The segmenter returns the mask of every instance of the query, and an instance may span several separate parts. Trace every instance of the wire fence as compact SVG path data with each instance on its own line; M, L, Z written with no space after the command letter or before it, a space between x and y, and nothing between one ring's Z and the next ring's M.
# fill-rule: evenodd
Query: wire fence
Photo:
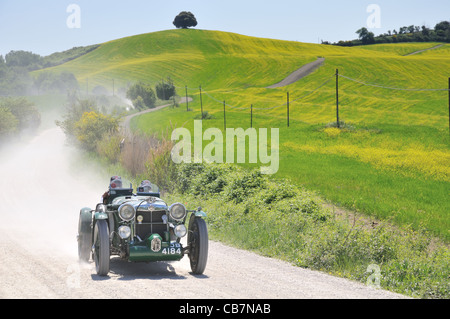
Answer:
M287 97L284 103L268 107L256 107L252 104L244 107L228 104L225 99L220 99L215 96L215 94L221 94L221 95L234 93L240 91L246 90L245 88L241 88L229 90L225 90L224 92L218 92L217 90L213 93L210 92L201 87L197 88L191 88L187 86L183 87L186 91L186 98L188 95L188 91L195 91L200 93L200 97L203 93L216 103L223 105L224 119L224 128L226 128L226 110L228 109L240 111L251 111L251 123L253 123L253 110L262 111L269 111L284 107L287 108L287 126L290 127L290 107L294 102L298 102L318 92L324 92L320 90L323 88L335 78L336 84L336 119L337 127L340 127L339 114L339 78L341 78L365 86L389 90L416 92L449 92L449 103L448 107L449 113L449 131L450 129L450 77L449 80L449 88L410 88L392 87L374 83L369 83L361 80L355 79L339 73L339 70L336 70L336 73L325 79L325 81L315 88L309 91L297 98L290 100L291 93L287 92Z

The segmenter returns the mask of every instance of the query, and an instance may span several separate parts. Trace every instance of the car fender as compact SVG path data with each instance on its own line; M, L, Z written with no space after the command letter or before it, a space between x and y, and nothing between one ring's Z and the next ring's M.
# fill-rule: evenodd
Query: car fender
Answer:
M207 216L206 213L200 210L195 210L197 211L191 211L192 214L191 215L189 221L188 229L191 229L193 223L196 218L205 218Z
M108 218L108 217L107 213L101 212L95 212L94 217L95 220L107 220Z
M194 213L195 217L199 217L203 218L207 217L206 213L202 211L197 211Z

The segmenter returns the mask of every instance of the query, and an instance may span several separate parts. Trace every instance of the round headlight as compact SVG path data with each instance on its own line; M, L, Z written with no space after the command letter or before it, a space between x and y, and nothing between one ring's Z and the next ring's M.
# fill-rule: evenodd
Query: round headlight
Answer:
M127 226L121 226L120 228L119 226L118 232L119 236L123 239L126 239L130 237L131 235L131 228Z
M175 220L179 221L184 219L186 215L186 210L185 206L179 203L178 203L170 206L169 211L171 218Z
M175 235L180 238L185 237L187 233L187 229L186 229L185 225L181 224L182 225L177 225L174 230Z
M124 205L120 206L118 212L121 219L125 221L131 221L134 217L136 212L133 206L128 204L122 204Z

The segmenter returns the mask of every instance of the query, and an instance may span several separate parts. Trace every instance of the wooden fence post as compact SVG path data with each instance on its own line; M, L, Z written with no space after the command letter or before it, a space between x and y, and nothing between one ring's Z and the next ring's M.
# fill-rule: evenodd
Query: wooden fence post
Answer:
M225 101L223 101L224 117L224 131L226 131L226 105Z
M188 98L187 86L185 86L185 90L186 94L185 97L186 99L187 111L189 111L189 107Z
M287 127L291 126L290 125L290 101L289 92L287 92Z
M201 110L201 119L203 119L203 110L202 95L202 89L201 85L199 86L200 94Z
M337 128L340 128L339 113L339 71L340 70L336 69L336 108L337 124Z

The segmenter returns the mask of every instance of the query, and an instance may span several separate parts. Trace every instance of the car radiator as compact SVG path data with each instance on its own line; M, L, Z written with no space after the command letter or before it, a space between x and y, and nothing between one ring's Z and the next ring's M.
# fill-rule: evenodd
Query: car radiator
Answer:
M167 217L165 222L163 216L167 216L165 211L142 211L138 210L136 217L142 216L143 219L141 223L136 222L135 228L135 233L141 240L145 240L153 234L159 234L163 238L165 238L165 233L169 232L169 226L167 222Z

